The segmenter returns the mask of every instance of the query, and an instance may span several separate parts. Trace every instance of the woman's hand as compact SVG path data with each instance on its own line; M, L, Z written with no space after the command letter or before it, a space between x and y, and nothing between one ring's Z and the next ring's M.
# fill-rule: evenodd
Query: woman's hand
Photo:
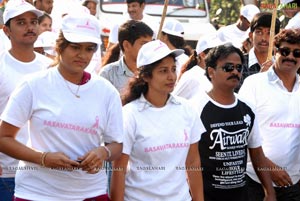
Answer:
M45 153L42 154L45 154L44 157L41 157L41 164L48 168L50 168L62 170L66 170L71 171L76 168L79 167L80 163L70 159L68 156L61 152L49 152Z
M108 158L108 154L106 150L102 147L101 147L94 149L85 154L83 157L80 157L77 159L81 161L80 166L82 169L82 170L87 172L91 174L94 174L99 172L103 165L103 161Z

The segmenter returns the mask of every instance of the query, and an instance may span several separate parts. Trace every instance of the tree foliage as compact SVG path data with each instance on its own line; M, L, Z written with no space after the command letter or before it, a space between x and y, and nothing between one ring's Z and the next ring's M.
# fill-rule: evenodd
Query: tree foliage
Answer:
M216 12L219 8L223 8L221 14L217 17L219 17L219 23L222 25L227 25L235 23L238 20L241 6L242 6L242 0L210 0L210 15L211 19L215 17L216 16ZM258 0L258 6L259 8L261 4L273 4L275 0ZM280 11L277 14L278 19L283 13ZM282 25L285 25L288 19L285 19L282 23ZM272 12L271 10L265 10L261 9L261 11Z
M211 0L210 3L210 15L212 19L216 14L216 11L220 8L223 10L219 16L219 23L223 25L228 25L236 22L239 16L239 12L241 4L240 0L230 0L232 1L224 0Z

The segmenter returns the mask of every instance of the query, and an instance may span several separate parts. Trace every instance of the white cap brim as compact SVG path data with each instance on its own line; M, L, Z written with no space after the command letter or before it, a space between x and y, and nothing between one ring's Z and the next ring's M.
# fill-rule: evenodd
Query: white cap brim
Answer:
M174 49L176 50L165 51L159 54L155 54L154 56L150 57L143 57L144 59L137 60L137 67L139 68L143 66L151 64L164 58L169 55L174 55L176 57L184 53L184 50L178 49Z
M35 9L30 10L26 10L20 9L19 11L15 11L13 15L12 16L6 15L8 16L4 15L3 16L4 24L6 24L6 22L13 18L14 18L22 14L27 12L31 12L35 14L38 17L42 16L44 13L42 11Z
M95 43L99 45L103 44L102 43L100 38L96 38L91 36L86 36L78 34L73 33L69 33L63 32L64 37L70 42L77 43L81 43L88 42Z

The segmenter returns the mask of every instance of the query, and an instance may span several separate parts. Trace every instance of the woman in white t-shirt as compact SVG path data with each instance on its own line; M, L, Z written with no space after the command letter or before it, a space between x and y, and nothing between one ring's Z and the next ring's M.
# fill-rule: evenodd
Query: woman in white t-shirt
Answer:
M204 129L197 114L187 103L184 99L174 96L170 94L174 88L177 76L176 75L175 57L183 53L183 50L176 49L171 51L163 42L157 40L146 43L139 51L137 58L137 66L139 69L139 75L129 84L127 93L123 97L123 110L125 131L124 136L123 149L123 153L121 157L113 163L113 170L111 186L111 197L113 201L123 200L127 201L136 200L141 200L188 201L192 200L197 201L203 200L202 177L197 143L200 139L200 134Z
M13 93L1 117L0 132L0 151L13 157L21 160L16 173L15 201L30 200L59 200L86 201L90 200L105 201L109 200L107 193L107 177L102 165L105 160L112 161L120 155L122 148L123 132L122 108L119 93L109 82L102 78L84 71L100 43L100 29L98 21L94 16L83 13L77 16L70 14L64 17L62 21L62 28L56 44L57 60L57 66L50 68L46 71L32 75L19 85ZM30 148L16 141L15 137L18 131L29 119L30 123Z

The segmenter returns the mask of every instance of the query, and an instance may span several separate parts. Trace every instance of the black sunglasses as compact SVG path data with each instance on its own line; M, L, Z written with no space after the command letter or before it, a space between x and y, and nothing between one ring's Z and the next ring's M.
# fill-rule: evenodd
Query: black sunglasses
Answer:
M226 63L224 66L220 67L224 72L230 72L234 71L235 68L240 74L242 72L243 68L243 64L237 64L235 65L231 63Z
M277 48L277 49L281 55L286 57L286 56L290 55L291 51L291 49L287 47L283 47L281 48ZM300 58L300 49L294 49L292 52L294 57L296 58Z

